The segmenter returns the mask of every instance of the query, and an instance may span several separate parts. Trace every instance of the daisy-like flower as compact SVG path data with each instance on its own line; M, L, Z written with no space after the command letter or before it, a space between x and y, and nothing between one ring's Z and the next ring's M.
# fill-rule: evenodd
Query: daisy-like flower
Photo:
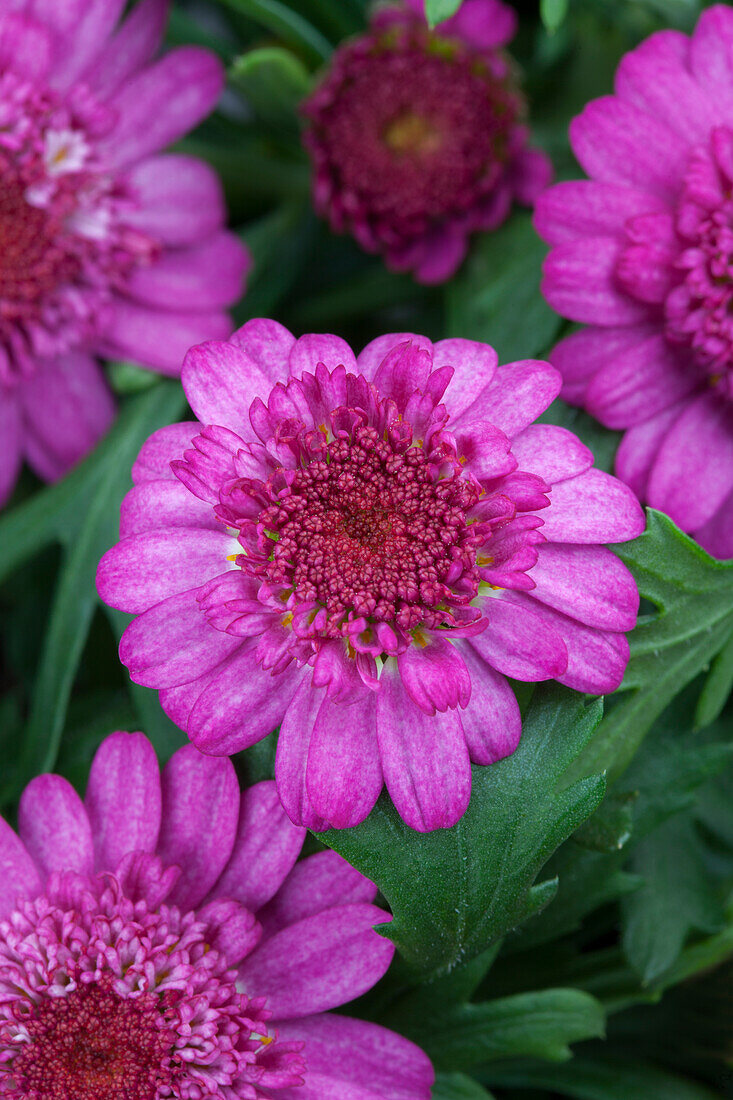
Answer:
M18 835L0 818L0 1095L7 1100L276 1100L429 1100L433 1074L428 1058L413 1044L384 1028L329 1012L371 988L389 966L394 946L372 929L390 917L372 904L377 889L332 851L297 861L305 834L288 821L270 781L241 792L230 761L204 757L189 745L177 752L160 775L153 747L142 734L114 733L104 741L94 760L84 803L64 778L49 774L34 779L22 794Z
M138 616L124 634L119 653L135 682L159 689L166 713L207 753L232 753L249 746L280 725L276 774L280 796L292 821L315 828L351 826L369 814L384 781L403 819L420 831L455 824L469 803L470 761L488 765L514 751L521 732L517 703L505 675L529 682L554 678L582 691L601 693L617 687L629 657L625 632L635 625L639 593L627 568L602 542L628 540L645 526L637 499L623 483L592 467L593 455L573 434L558 427L532 424L560 390L560 375L548 364L529 360L498 367L493 348L457 338L432 344L421 336L387 334L370 343L358 358L338 336L293 336L275 321L250 321L227 343L210 342L188 352L182 382L199 422L164 427L146 442L133 469L134 486L122 505L121 540L101 560L96 583L105 602Z
M128 358L166 374L179 374L184 351L198 339L226 337L232 326L223 308L238 298L249 257L236 237L224 231L225 209L217 176L195 158L157 153L196 125L214 107L223 83L222 67L209 51L185 47L152 61L164 30L168 0L141 0L116 30L125 0L13 0L0 6L0 445L0 504L11 492L24 457L44 480L55 480L88 451L111 422L115 408L96 359L101 355Z
M435 284L448 278L462 262L471 232L497 228L506 218L514 199L530 206L552 173L546 156L527 147L528 133L523 121L526 110L509 58L500 50L514 35L517 17L501 0L466 0L457 15L431 32L426 25L423 0L411 0L401 6L377 12L367 33L344 44L335 52L324 79L302 108L307 121L305 141L313 162L315 206L337 232L349 231L366 251L383 253L390 268L413 271L418 281Z
M565 399L584 406L607 427L626 430L616 458L616 471L648 504L665 511L716 557L733 557L733 9L718 4L703 13L691 38L670 29L653 35L623 58L616 75L615 94L591 102L570 126L571 145L589 180L558 184L540 199L536 213L537 230L554 247L546 260L544 292L551 306L567 317L591 326L562 340L550 358L563 374Z

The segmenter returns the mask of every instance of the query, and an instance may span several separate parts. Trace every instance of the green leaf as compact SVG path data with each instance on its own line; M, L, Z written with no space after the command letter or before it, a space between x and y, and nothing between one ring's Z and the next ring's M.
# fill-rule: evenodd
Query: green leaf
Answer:
M274 315L283 300L289 293L299 273L312 255L316 229L316 220L310 209L298 202L285 203L271 213L248 226L243 236L252 253L254 264L245 295L235 310L236 320L240 324L249 318Z
M500 363L538 355L550 347L560 326L560 318L548 306L540 291L541 266L547 249L533 229L530 214L516 211L502 227L477 239L461 271L446 287L447 336L458 336L488 343L498 351Z
M576 1056L568 1066L535 1065L531 1063L492 1070L486 1076L489 1084L513 1088L540 1088L579 1100L720 1100L717 1095L701 1085L642 1062L625 1062L617 1058L593 1059Z
M473 1079L461 1073L438 1073L432 1092L432 1100L495 1100L486 1089Z
M247 17L270 31L292 48L302 51L309 60L318 63L325 61L331 53L331 45L325 37L295 10L279 0L218 0L239 14Z
M455 15L464 0L425 0L425 12L428 23L431 28Z
M484 1003L458 1005L447 1008L436 1004L434 1020L413 1029L403 1027L409 1037L426 1051L438 1069L465 1069L494 1060L521 1056L542 1058L551 1061L563 1061L571 1056L569 1043L604 1036L605 1018L603 1009L593 997L577 989L548 989L512 996Z
M598 810L576 833L574 837L575 842L594 851L609 853L620 851L628 842L632 834L634 810L633 803L636 796L632 793L617 794L613 793L608 795Z
M630 637L631 657L626 673L599 731L577 763L574 775L586 775L594 771L607 770L611 779L621 774L632 760L650 727L671 700L705 667L726 642L733 628L733 562L723 563L711 558L691 539L682 533L667 516L649 509L647 530L636 540L613 548L635 575L641 595L656 606L656 614L642 615Z
M179 384L165 381L128 402L110 433L83 463L61 482L43 490L0 520L0 577L9 574L23 559L50 542L61 541L65 549L39 663L32 704L12 789L19 790L33 775L54 769L71 690L97 604L95 576L99 558L118 538L119 504L130 483L130 468L144 440L159 427L172 421L186 406ZM3 799L11 793L6 787Z
M298 131L298 106L308 93L312 85L312 76L301 61L289 51L280 47L264 47L249 52L236 58L229 71L230 79L244 95L255 114L270 128L294 132Z
M631 869L645 880L643 887L626 898L622 904L624 949L629 962L646 983L652 982L666 972L678 958L689 932L694 929L709 933L719 931L723 924L723 908L715 889L715 882L704 866L704 850L691 818L686 815L670 819L639 845L632 858Z
M114 361L107 365L106 371L111 387L117 394L124 395L142 392L153 387L158 380L158 376L152 371L139 366L133 363L122 361Z
M543 23L549 33L555 33L563 23L567 15L569 6L569 0L540 0L540 15Z
M557 884L549 879L533 887L536 876L553 851L597 808L606 787L601 776L585 777L569 786L567 773L598 724L602 711L601 701L590 701L564 688L543 685L536 690L524 719L521 745L512 756L490 767L474 767L471 803L463 818L454 828L421 835L404 824L385 795L367 820L355 829L322 833L321 838L379 885L394 914L393 921L382 929L397 945L412 968L424 975L440 975L478 955L552 899Z
M733 632L729 639L717 655L713 662L703 690L700 695L695 718L696 728L704 727L716 720L722 711L733 689Z

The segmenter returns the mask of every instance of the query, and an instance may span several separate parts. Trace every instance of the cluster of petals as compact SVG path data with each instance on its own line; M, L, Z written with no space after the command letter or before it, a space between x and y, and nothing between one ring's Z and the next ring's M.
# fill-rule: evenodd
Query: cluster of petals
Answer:
M570 137L575 156L590 179L559 184L542 196L535 211L538 231L553 246L545 265L544 293L555 310L589 326L563 339L550 358L564 376L563 397L588 409L603 425L625 431L616 459L616 472L644 501L666 512L716 557L733 557L733 60L733 9L717 4L703 12L691 37L670 29L654 34L622 59L615 78L615 94L591 102L571 124Z
M383 253L390 268L413 271L419 282L438 283L450 277L462 261L471 232L496 229L507 217L514 200L530 206L550 178L551 168L546 156L528 147L524 100L518 89L511 61L501 50L516 32L516 15L502 0L465 0L457 14L431 33L426 24L423 0L406 0L404 4L377 11L367 32L338 48L321 83L302 107L308 123L304 140L313 160L315 205L337 232L349 231L366 251Z
M385 784L402 818L419 831L454 825L470 798L471 762L489 765L514 751L522 731L518 706L507 677L528 681L556 679L582 692L603 693L619 686L629 656L626 632L635 625L639 592L625 565L604 545L637 537L645 524L638 502L626 485L594 467L591 452L565 428L533 423L560 391L560 374L547 363L526 360L499 367L494 349L472 341L392 334L376 338L357 357L339 336L294 336L274 321L252 320L225 342L210 342L189 351L183 367L183 386L197 420L160 429L145 443L133 468L134 485L121 506L121 540L101 560L96 581L104 602L137 616L123 635L119 654L135 682L157 689L165 710L204 753L229 754L247 748L280 726L275 773L280 797L292 821L316 829L351 826L366 818Z
M288 821L270 780L241 792L231 761L202 756L190 745L176 752L161 774L153 748L142 734L114 733L105 740L95 756L84 802L62 777L47 774L32 781L21 798L18 835L0 818L0 1096L13 1100L165 1100L343 1100L429 1100L433 1074L428 1058L408 1041L382 1027L329 1012L370 989L388 968L394 947L372 927L390 918L373 904L376 888L332 851L299 859L305 832Z
M113 403L98 362L99 355L129 359L167 374L178 374L184 351L198 339L224 337L232 328L225 308L239 297L249 257L237 238L224 230L226 214L219 181L209 167L193 157L158 152L200 122L214 106L224 82L219 60L206 50L183 46L155 60L165 26L169 0L140 0L121 23L125 0L14 0L0 9L0 438L0 503L11 493L23 457L46 481L56 479L89 450L113 419Z

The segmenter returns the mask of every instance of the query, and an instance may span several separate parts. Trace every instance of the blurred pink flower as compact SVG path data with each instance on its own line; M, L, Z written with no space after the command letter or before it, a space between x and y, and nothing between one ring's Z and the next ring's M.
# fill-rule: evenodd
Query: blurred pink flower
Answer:
M63 777L45 774L31 781L20 801L19 836L0 818L0 1094L9 1100L35 1096L98 1100L161 1100L165 1097L220 1097L232 1100L323 1100L347 1095L355 1100L429 1100L433 1075L429 1060L413 1044L384 1028L329 1012L371 988L388 969L394 946L371 928L390 916L373 905L376 888L333 852L322 852L296 863L305 836L285 816L271 781L241 792L231 762L202 756L191 746L180 749L160 774L154 750L143 734L114 733L103 742L94 760L84 803Z
M535 219L538 232L554 246L546 261L543 289L550 304L564 316L591 326L562 340L551 357L564 377L563 397L586 408L607 427L626 430L616 458L616 472L643 500L662 510L717 557L733 557L733 126L733 9L718 4L703 13L691 38L670 29L653 35L622 59L616 77L616 94L590 102L570 126L571 146L590 180L558 184L539 199Z
M122 504L121 539L101 560L96 581L103 601L137 616L123 635L119 653L134 681L160 690L162 707L204 752L223 755L244 749L280 726L276 771L279 794L292 820L316 829L351 826L366 818L385 783L404 821L419 830L452 826L469 804L470 761L487 765L515 751L521 728L519 710L506 676L527 681L552 679L593 694L613 690L620 682L629 656L625 633L636 623L637 585L618 557L598 543L624 541L641 533L645 520L630 489L592 466L593 455L573 434L559 427L532 424L560 390L560 375L546 363L528 360L499 367L493 348L466 340L431 341L410 334L379 336L357 357L338 336L294 336L274 321L253 320L225 343L207 343L188 352L182 382L199 421L160 429L146 442L132 471L135 485Z
M56 479L88 451L113 420L113 402L95 357L101 355L130 359L167 374L178 374L185 349L197 340L227 336L232 324L223 308L238 298L249 259L238 238L224 230L225 210L218 178L205 164L189 156L157 154L160 149L183 136L211 111L221 91L224 75L218 59L203 49L184 47L152 61L163 34L167 0L141 0L116 30L125 0L15 0L0 12L0 504L10 495L23 457L46 481Z

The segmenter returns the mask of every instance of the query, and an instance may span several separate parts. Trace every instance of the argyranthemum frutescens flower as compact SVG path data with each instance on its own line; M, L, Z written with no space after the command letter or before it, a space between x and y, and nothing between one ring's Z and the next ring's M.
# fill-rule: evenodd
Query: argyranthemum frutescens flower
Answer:
M167 1100L339 1100L346 1095L357 1100L429 1100L433 1075L429 1060L412 1043L379 1026L329 1012L371 988L389 966L394 946L371 928L390 917L372 904L377 889L333 852L322 852L296 863L305 835L284 814L271 781L241 792L230 761L203 757L190 745L179 751L160 774L154 750L142 734L114 733L104 741L94 761L84 803L64 778L48 774L32 780L21 798L18 835L0 818L0 1094L8 1100Z
M225 343L207 343L188 352L182 382L199 423L174 424L152 435L133 468L135 485L122 504L121 540L100 562L97 587L105 602L138 616L124 634L119 652L134 681L159 689L165 711L205 753L232 753L251 745L280 725L276 777L282 802L293 820L315 828L353 825L368 815L384 783L405 821L421 831L454 824L469 804L470 761L488 765L514 751L520 735L520 715L506 676L528 681L552 679L595 694L616 688L629 658L625 632L635 624L639 594L628 570L602 542L621 542L640 534L644 523L638 502L627 486L593 467L593 455L573 434L559 427L533 424L560 390L560 374L546 362L524 361L499 367L493 348L457 338L432 344L423 337L391 334L375 340L357 357L338 336L294 336L274 321L253 320Z
M572 150L591 179L558 184L540 199L536 215L537 230L553 247L546 262L543 291L556 311L591 326L562 340L550 357L563 374L565 399L584 406L607 427L626 430L615 461L618 474L644 500L667 513L714 556L733 557L733 9L718 4L703 13L691 38L672 29L656 33L622 59L616 77L616 95L593 100L570 125Z
M205 50L185 46L155 60L168 12L166 0L141 0L115 30L125 5L121 0L90 0L82 5L59 0L15 1L0 10L0 463L0 505L11 492L23 457L46 481L56 479L89 450L113 419L113 402L95 357L102 355L128 358L167 374L179 374L184 351L195 341L226 336L232 327L224 308L239 297L248 257L239 239L224 230L226 214L218 178L202 161L183 155L160 155L158 151L190 130L213 109L224 80L219 59Z
M517 29L515 12L499 0L467 0L457 15L430 32L421 0L411 2L377 11L367 33L343 44L332 57L326 75L302 108L307 121L305 141L313 162L315 205L336 231L349 231L367 251L383 253L390 268L412 271L420 282L437 283L449 278L463 260L471 232L495 229L505 220L514 201L530 205L552 176L547 156L528 147L525 104L509 59L502 51Z

